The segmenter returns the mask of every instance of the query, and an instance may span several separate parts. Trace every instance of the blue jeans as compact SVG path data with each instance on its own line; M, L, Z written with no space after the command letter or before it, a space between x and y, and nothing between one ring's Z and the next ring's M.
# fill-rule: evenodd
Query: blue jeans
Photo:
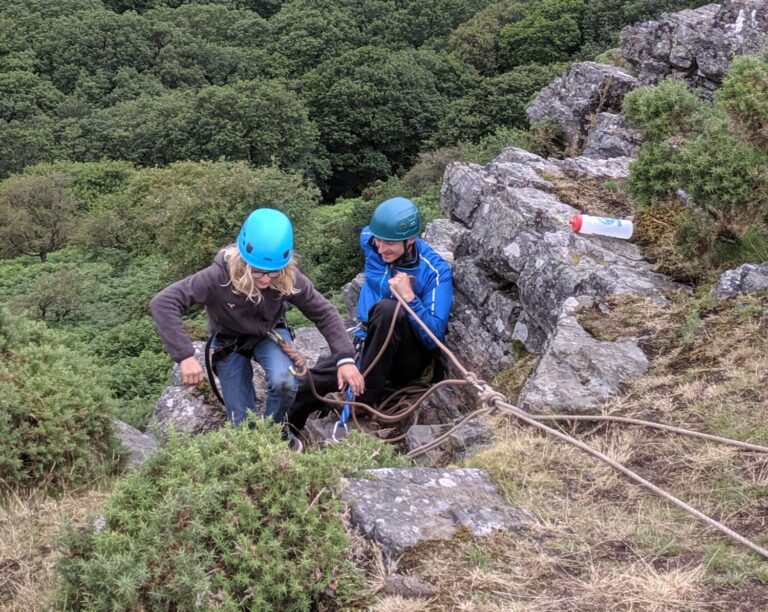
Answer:
M273 340L267 338L256 345L251 352L252 358L261 365L265 372L267 384L267 396L264 417L271 417L276 423L284 422L286 410L293 404L299 383L289 371L292 361ZM220 383L228 419L235 427L248 417L248 411L257 412L251 359L237 352L231 352L228 356L217 363L216 370ZM274 330L290 343L291 339L287 329L281 328ZM213 348L220 346L215 339L212 344Z

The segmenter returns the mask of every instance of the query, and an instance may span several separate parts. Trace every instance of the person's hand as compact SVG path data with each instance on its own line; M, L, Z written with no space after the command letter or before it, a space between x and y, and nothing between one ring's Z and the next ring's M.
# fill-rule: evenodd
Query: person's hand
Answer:
M338 367L337 377L338 381L338 389L341 390L346 382L351 388L355 396L361 395L365 390L365 381L357 366L351 363L346 363Z
M186 385L196 385L204 381L205 377L202 369L196 358L193 355L179 362L179 364L182 376L182 382Z
M406 302L410 302L416 297L413 291L411 283L411 278L403 272L398 272L395 276L389 279L389 285L391 289L402 297Z

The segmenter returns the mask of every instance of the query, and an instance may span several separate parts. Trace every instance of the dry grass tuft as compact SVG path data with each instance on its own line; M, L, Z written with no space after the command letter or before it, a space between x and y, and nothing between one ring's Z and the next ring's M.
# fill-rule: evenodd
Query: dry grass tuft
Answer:
M467 461L465 465L486 469L511 504L531 512L537 524L520 534L497 533L482 541L466 537L424 548L402 560L401 569L438 587L439 593L429 610L749 610L768 609L768 562L575 448L511 420L493 416L498 443ZM665 309L631 297L608 298L602 308L579 313L580 321L598 337L612 339L619 335L635 335L651 361L649 372L630 386L624 395L603 404L600 412L651 420L768 445L768 295L751 296L718 305L682 292L671 296ZM639 474L763 546L768 546L768 456L640 427L584 423L570 426L563 423L559 427L628 466Z
M555 179L559 200L587 214L600 216L624 218L633 215L635 211L634 203L626 190L624 181L602 181L586 179L575 180L562 177Z
M5 491L0 502L0 610L26 612L45 608L55 588L54 566L60 555L54 546L54 538L67 520L71 519L75 525L85 524L89 517L97 516L106 503L109 495L104 486L94 488L68 491L56 498L48 497L44 491L25 493L14 491Z

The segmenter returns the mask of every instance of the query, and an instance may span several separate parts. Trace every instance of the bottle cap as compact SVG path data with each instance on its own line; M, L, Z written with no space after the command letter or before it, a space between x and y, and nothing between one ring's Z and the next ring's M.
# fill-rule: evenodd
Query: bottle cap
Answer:
M581 229L582 225L582 214L575 214L570 220L570 224L574 232L578 233Z

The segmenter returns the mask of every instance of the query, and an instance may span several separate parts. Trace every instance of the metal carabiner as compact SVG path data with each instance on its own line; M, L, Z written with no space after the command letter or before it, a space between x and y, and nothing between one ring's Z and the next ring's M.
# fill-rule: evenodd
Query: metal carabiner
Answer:
M343 441L336 438L339 425L342 425L345 433L345 440L349 433L349 429L347 424L337 421L334 426L332 434L331 439L334 443L339 443Z

